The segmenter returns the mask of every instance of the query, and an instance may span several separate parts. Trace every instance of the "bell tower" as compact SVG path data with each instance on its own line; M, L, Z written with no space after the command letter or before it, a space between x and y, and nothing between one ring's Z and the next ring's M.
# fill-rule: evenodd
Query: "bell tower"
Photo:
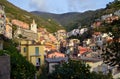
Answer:
M35 31L33 32L37 33L37 23L36 25L34 18L33 21L31 25L30 30Z

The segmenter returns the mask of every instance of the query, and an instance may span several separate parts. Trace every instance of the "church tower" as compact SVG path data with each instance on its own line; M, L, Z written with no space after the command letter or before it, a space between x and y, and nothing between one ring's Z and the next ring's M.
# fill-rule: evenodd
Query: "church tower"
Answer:
M31 25L30 30L35 31L33 32L37 33L37 23L36 25L34 18L33 21Z

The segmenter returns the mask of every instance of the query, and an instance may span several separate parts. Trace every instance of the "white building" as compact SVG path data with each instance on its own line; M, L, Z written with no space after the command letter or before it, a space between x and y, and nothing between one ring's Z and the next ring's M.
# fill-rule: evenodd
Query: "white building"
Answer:
M107 18L112 16L112 14L109 14L101 16L101 19L104 20Z
M120 10L116 11L115 10L114 15L120 16Z

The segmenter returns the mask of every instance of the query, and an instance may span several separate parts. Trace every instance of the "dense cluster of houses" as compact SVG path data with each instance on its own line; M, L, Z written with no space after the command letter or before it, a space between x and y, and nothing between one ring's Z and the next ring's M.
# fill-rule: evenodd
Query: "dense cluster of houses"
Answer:
M32 63L37 67L41 66L42 65L47 64L49 68L49 72L51 72L54 70L53 65L59 64L63 62L67 62L68 60L68 58L70 58L74 60L79 60L84 61L91 66L91 71L95 71L97 72L101 71L106 74L107 73L111 70L113 71L113 75L115 78L119 76L118 75L119 73L116 74L116 72L118 72L116 68L112 67L110 67L106 64L104 64L102 58L101 59L101 54L103 53L102 49L104 48L104 44L108 41L113 39L106 33L96 32L95 31L92 35L92 37L83 41L83 45L80 45L80 40L76 39L69 39L68 41L67 37L69 37L73 35L81 35L85 32L87 32L88 28L75 29L70 32L67 33L65 30L59 30L55 33L50 33L44 28L36 28L38 27L34 19L31 24L28 24L19 20L15 19L9 21L9 18L6 17L3 9L0 5L0 33L4 35L8 38L10 39L14 38L18 39L19 43L19 46L17 47L20 52L26 59ZM101 19L101 20L105 20L105 22L109 23L115 20L119 19L120 11L116 11L113 16L112 14L102 16ZM101 21L100 20L96 20L91 26L94 28L98 27L101 25ZM13 26L17 28L13 34ZM1 44L2 46L2 41Z

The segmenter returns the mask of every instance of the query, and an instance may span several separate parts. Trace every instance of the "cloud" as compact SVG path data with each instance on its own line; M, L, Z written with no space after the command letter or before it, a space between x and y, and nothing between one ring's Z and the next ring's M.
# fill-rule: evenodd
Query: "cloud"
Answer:
M36 8L38 10L43 11L47 11L46 1L44 0L31 0L29 4L30 8Z
M58 13L73 12L79 12L84 11L90 9L96 9L101 7L105 7L106 3L111 2L109 1L114 1L112 0L98 0L100 1L96 0L31 0L30 3L31 8L34 8L39 11L50 12L54 13Z

